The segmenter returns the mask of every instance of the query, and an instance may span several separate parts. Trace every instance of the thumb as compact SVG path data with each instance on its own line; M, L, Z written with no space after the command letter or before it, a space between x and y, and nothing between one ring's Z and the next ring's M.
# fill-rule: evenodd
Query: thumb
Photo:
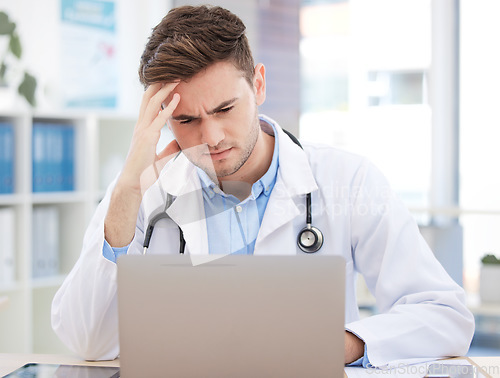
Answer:
M174 139L158 154L157 155L157 160L155 163L158 172L160 172L166 164L166 163L172 159L181 151L180 147L175 139Z
M168 160L167 161L174 157L177 153L181 151L180 147L175 139L174 138L158 155L158 159L162 160L163 159L168 158Z

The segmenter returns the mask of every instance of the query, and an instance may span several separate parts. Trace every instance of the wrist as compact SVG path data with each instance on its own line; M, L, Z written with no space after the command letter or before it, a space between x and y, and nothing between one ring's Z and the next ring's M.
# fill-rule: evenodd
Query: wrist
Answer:
M125 165L117 180L114 190L114 192L129 196L138 196L142 198L141 185L141 175L130 171L130 168Z
M159 176L159 171L156 163L149 164L145 168L128 159L127 160L116 184L134 195L142 197L147 190L155 183Z
M345 364L349 364L356 361L364 355L364 341L362 340L352 333L348 331L345 331Z
M104 236L109 245L114 248L128 245L134 237L137 217L142 199L142 195L140 189L135 188L120 177L117 182L112 192L108 209L104 222Z

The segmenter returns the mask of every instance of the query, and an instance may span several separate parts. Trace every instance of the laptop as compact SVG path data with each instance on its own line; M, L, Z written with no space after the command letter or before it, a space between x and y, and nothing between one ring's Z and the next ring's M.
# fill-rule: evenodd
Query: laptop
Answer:
M344 365L344 325L345 263L342 257L298 255L290 256L263 256L231 255L194 267L188 255L125 255L118 258L118 288L120 367L121 377L342 377Z

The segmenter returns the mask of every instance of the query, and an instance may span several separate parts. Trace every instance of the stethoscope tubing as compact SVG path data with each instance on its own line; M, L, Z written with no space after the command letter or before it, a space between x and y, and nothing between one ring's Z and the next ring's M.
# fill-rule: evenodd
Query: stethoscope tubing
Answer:
M312 206L311 193L306 193L306 226L299 233L297 239L297 244L302 251L309 254L317 252L322 247L324 238L322 232L317 228L312 226ZM157 222L162 219L171 219L169 215L166 212L173 201L172 196L167 192L166 204L165 209L161 212L153 217L149 222L145 234L143 246L143 254L146 254L153 234L154 228ZM179 253L184 254L186 242L182 230L178 225L179 233ZM283 130L292 140L296 144L301 148L303 148L298 139L289 132L283 129ZM309 233L312 237L312 243L310 240ZM174 159L180 154L180 151ZM306 242L303 241L304 238Z

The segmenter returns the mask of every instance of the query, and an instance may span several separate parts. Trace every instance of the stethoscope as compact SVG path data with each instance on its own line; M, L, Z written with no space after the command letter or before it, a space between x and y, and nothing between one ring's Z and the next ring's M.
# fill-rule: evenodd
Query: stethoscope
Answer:
M324 238L322 232L316 227L312 226L311 201L311 193L306 193L306 225L299 233L297 239L297 245L304 253L315 253L322 247ZM166 218L170 219L170 216L166 212L173 201L173 199L171 195L167 193L165 209L150 220L146 231L143 246L143 254L146 254L156 223L161 219ZM180 254L184 254L186 244L183 233L179 225L178 227L180 240L179 251ZM282 129L291 139L291 140L301 148L303 147L298 140L289 131Z

